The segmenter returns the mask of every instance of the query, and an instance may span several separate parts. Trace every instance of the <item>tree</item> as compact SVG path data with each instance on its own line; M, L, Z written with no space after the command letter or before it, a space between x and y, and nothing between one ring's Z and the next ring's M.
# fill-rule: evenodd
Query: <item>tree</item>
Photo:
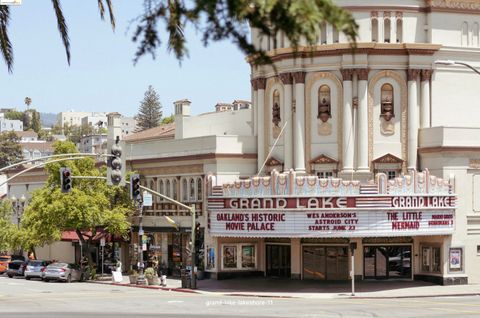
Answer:
M31 106L32 100L30 97L25 97L24 102L27 107L27 109L28 111L30 104Z
M0 133L0 168L5 167L20 161L23 159L23 155L22 148L19 142L20 140L19 136L13 131L4 132Z
M107 186L104 179L74 179L72 191L66 194L61 192L59 169L63 166L70 168L74 176L106 176L106 170L97 168L92 157L79 160L47 164L45 168L48 174L48 179L43 187L34 191L30 202L26 208L21 222L24 233L28 233L28 238L24 234L22 244L30 249L34 246L40 246L51 243L60 239L62 232L72 230L76 232L87 252L94 236L101 227L109 233L116 235L126 235L130 227L129 218L133 210L132 203L124 187L114 186ZM55 154L66 153L77 153L74 143L56 141L53 146ZM91 255L87 255L91 263Z
M33 130L37 133L39 133L41 129L41 121L40 114L38 111L34 110L29 110L26 112L30 112L32 116L31 120L31 124L29 128Z
M161 122L162 126L164 124L169 124L174 122L174 120L175 116L173 114L167 117L164 117Z
M17 228L12 222L12 215L13 209L10 200L2 200L0 203L0 252L4 252L12 249L12 241L11 239Z
M5 113L5 118L11 120L19 120L23 122L23 116L24 116L23 112L14 110L10 110Z
M145 93L144 98L140 103L139 112L137 116L136 116L138 131L144 130L159 126L161 121L162 113L162 107L158 95L152 86L150 85Z
M246 54L251 55L251 61L257 64L272 63L265 51L253 46L249 39L248 26L258 29L261 36L272 36L281 31L286 36L293 47L297 48L302 38L306 39L307 43L311 45L315 44L319 25L326 22L345 34L351 42L355 43L358 26L349 12L334 5L331 0L200 0L191 1L171 0L166 1L150 0L144 0L144 12L135 20L138 24L131 39L138 44L134 59L136 63L144 54L151 54L154 59L156 51L162 44L159 28L159 24L163 23L166 33L167 48L181 61L188 53L184 31L188 25L193 25L201 35L205 46L212 41L231 40ZM9 71L12 72L13 62L13 50L7 32L10 15L8 6L0 6L0 49ZM52 0L53 7L57 18L57 24L66 51L68 64L70 64L70 44L67 25L60 4L59 0ZM115 28L115 21L111 0L105 0L109 10L111 26ZM98 0L99 11L102 19L104 18L104 7L103 0Z

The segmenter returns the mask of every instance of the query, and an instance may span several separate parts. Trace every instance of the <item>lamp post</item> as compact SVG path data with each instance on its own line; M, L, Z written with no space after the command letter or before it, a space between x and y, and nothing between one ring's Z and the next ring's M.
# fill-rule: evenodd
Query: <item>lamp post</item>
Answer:
M480 71L478 70L474 67L469 64L462 62L451 60L437 60L433 63L439 65L461 65L466 67L470 69L476 73L480 75Z
M23 213L24 207L25 201L26 203L26 199L25 195L21 194L23 195L18 199L14 194L11 198L13 208L15 215L17 219L17 224L18 230L20 227L20 221Z

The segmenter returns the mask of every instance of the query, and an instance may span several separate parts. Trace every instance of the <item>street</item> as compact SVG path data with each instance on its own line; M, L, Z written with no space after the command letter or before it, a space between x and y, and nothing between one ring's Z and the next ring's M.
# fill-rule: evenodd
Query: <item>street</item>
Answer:
M0 317L160 317L320 317L436 317L480 317L480 302L478 296L461 297L413 298L391 299L316 299L282 298L225 296L212 293L202 294L175 292L86 283L63 283L53 282L47 283L37 280L27 281L21 278L11 279L0 276Z

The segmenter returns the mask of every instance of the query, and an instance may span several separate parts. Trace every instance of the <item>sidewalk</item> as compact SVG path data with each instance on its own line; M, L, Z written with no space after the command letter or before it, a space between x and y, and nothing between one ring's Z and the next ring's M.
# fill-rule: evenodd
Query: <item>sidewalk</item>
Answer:
M442 286L420 281L363 281L355 282L356 291L355 296L351 297L351 285L349 281L337 282L303 281L299 280L258 278L250 278L219 280L201 280L197 282L197 289L193 290L181 288L181 280L173 278L167 279L167 287L153 286L141 286L129 284L128 276L124 276L123 283L112 283L111 279L103 281L94 281L90 283L110 284L114 285L165 290L170 291L198 293L206 295L241 296L264 297L293 298L317 298L321 299L344 298L405 298L459 296L480 295L480 285L466 285Z

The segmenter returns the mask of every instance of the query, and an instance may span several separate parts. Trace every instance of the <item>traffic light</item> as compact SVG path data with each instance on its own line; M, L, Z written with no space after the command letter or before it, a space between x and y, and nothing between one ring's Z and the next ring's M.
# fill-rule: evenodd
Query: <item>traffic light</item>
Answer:
M135 200L139 200L138 199L140 195L140 178L139 174L132 174L130 177L130 195L131 199Z
M72 188L72 177L71 170L68 168L63 167L61 168L60 169L60 180L61 192L63 193L67 193L71 192Z
M122 181L123 176L122 173L122 161L121 157L122 153L122 149L119 143L119 137L117 136L115 143L111 146L110 151L111 154L108 165L109 171L108 175L109 179L108 181L113 185L119 185Z

